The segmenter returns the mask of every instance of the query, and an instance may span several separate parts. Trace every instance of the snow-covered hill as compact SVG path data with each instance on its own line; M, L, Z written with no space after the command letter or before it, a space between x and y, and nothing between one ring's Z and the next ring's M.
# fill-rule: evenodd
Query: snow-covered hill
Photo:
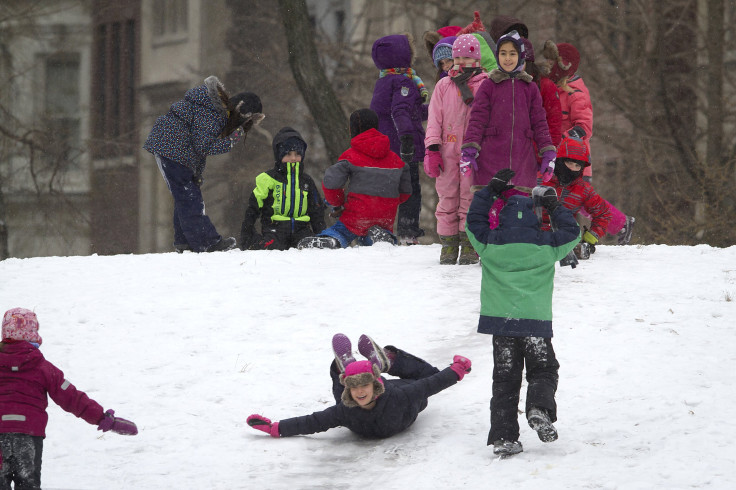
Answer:
M522 420L523 454L499 461L486 445L492 372L491 337L476 333L479 304L480 266L439 266L439 246L392 247L380 244L370 248L268 252L10 259L0 262L0 311L19 306L34 309L40 319L44 355L64 371L68 380L118 415L137 422L140 432L135 438L104 434L52 404L44 450L43 483L46 489L117 489L512 488L736 488L736 425L734 421L736 356L736 247L601 246L590 261L557 270L554 306L554 346L561 365L558 395L560 440L543 445ZM320 434L275 440L249 428L244 421L250 413L261 413L275 420L322 410L332 403L328 370L331 359L330 339L335 332L344 332L356 341L361 332L409 351L441 367L457 353L473 359L473 370L461 383L436 395L414 425L403 434L381 441L361 440L343 427Z

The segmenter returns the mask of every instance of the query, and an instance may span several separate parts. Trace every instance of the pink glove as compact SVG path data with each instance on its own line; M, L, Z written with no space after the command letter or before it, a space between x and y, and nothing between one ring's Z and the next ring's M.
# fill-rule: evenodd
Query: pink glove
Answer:
M252 414L246 420L249 426L253 428L264 432L268 434L272 437L278 438L280 436L278 428L279 422L274 422L272 423L270 419L256 414Z
M111 409L106 411L98 425L98 430L105 432L112 430L114 432L121 435L136 435L138 432L137 427L133 422L123 418L118 417L114 417L114 410Z
M435 178L439 177L444 169L444 167L440 151L435 151L427 150L425 153L424 164L424 169L428 177Z
M458 376L458 381L461 381L465 375L471 371L471 361L463 356L455 355L453 358L453 362L450 367Z
M477 160L478 150L473 147L467 147L462 149L460 164L460 171L463 176L467 174L471 167L475 172L478 169L477 164Z
M554 174L555 165L556 157L556 152L553 150L549 150L544 152L542 156L542 160L540 168L540 172L542 175L542 179L544 183L550 180Z
M231 142L231 148L235 146L243 137L245 132L243 128L239 127L233 131L229 136L229 138Z

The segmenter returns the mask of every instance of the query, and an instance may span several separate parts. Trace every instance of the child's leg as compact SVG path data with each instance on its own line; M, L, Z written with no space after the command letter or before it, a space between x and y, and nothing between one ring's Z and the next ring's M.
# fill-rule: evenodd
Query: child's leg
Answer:
M533 407L545 409L553 422L557 421L555 394L557 389L559 365L552 347L551 338L533 337L526 337L523 344L527 370L526 377L528 383L526 401L526 413Z
M409 166L412 188L412 194L408 200L399 205L398 216L397 234L401 237L406 237L417 238L424 235L424 231L419 226L419 218L421 210L421 188L419 178L418 162L410 162Z
M10 483L14 481L16 489L31 490L41 490L41 473L43 442L43 437L16 433L0 434L0 449L3 455L3 463L0 472L0 490L10 489Z
M391 362L388 374L404 379L413 379L415 380L425 378L436 374L440 370L423 360L402 350L396 348L392 346L386 346L384 350L388 353L395 353Z
M332 382L332 389L333 395L337 404L341 403L341 397L344 390L344 386L340 382L339 377L340 373L339 369L335 360L333 359L330 366L330 375Z
M156 154L156 160L160 170L174 199L175 215L179 222L180 228L191 249L196 252L202 252L222 239L212 223L205 213L205 208L200 188L193 181L193 172L186 167L164 157Z
M605 201L608 205L611 212L612 218L607 228L607 233L614 236L618 234L626 224L626 215L617 208L610 203L611 202Z
M453 236L465 230L460 228L458 211L460 206L460 191L459 180L458 171L452 172L449 163L442 174L436 179L435 186L438 196L438 201L435 213L437 221L437 234L441 236ZM464 211L467 213L467 206Z
M328 236L332 237L336 239L340 242L340 246L344 248L348 247L357 236L349 230L347 228L342 222L338 220L334 225L322 231L318 236Z
M524 355L520 345L523 338L517 337L509 337L493 335L493 354L494 362L492 392L492 397L490 405L491 413L491 427L487 444L492 445L497 440L517 441L519 437L518 409L524 362Z
M291 223L287 221L275 222L268 228L262 231L263 240L259 248L266 250L286 250L288 247L288 243L290 231Z

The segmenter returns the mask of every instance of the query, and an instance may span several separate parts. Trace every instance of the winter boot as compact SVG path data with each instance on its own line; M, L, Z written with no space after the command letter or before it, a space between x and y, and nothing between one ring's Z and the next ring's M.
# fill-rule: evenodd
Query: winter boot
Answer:
M496 455L503 457L508 457L522 452L523 448L522 444L518 441L507 441L502 439L500 440L494 441L493 446L494 446L493 453Z
M227 251L236 248L236 239L232 237L223 238L214 244L210 246L206 249L206 252L210 252Z
M306 237L300 240L297 245L297 249L301 250L302 249L312 248L321 249L337 249L341 248L340 242L336 238L329 236L309 236L311 237Z
M386 373L389 371L390 363L388 356L384 351L373 339L363 333L359 338L358 349L360 354L370 360L372 364L377 366L381 372Z
M174 246L175 251L180 254L186 251L191 251L191 250L190 246L186 243L179 244L175 243Z
M462 231L459 235L460 252L458 260L458 265L466 265L477 264L479 260L478 256L472 246L466 233Z
M396 237L393 234L377 225L375 225L367 230L366 236L370 238L373 243L377 243L381 242L396 245L397 241Z
M573 250L575 255L577 259L582 260L586 260L590 258L591 253L594 249L588 243L584 242L579 242Z
M439 237L442 246L440 256L440 264L445 265L453 265L457 262L459 251L459 235L445 236L440 235Z
M398 244L401 245L407 245L405 246L415 245L419 244L418 237L410 236L401 236L398 240Z
M355 359L352 353L352 346L348 337L343 334L339 333L333 336L332 342L332 346L338 368L341 373L345 372L345 367L355 361Z
M619 245L628 245L632 237L633 227L636 219L632 216L627 216L626 221L624 226L617 235Z
M527 420L530 427L537 432L539 439L543 442L551 442L557 440L558 434L546 410L539 408L530 408L530 409L527 415Z

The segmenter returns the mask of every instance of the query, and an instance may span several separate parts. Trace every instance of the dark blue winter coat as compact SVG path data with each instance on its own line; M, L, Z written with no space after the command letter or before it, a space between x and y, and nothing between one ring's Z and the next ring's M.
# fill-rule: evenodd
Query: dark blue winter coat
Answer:
M400 155L400 136L412 134L414 142L414 154L413 161L423 161L424 155L424 143L425 133L422 121L427 119L428 109L416 84L411 78L401 74L394 74L381 77L376 82L370 107L379 116L379 124L378 131L389 137L391 151ZM410 68L413 55L413 51L407 35L391 35L380 38L374 43L372 51L373 61L379 70L395 68Z
M323 432L333 427L343 426L360 435L369 438L387 438L403 431L413 424L419 413L427 407L429 397L457 383L459 377L449 367L429 377L416 380L398 379L384 380L385 392L377 398L374 408L369 410L358 407L349 408L340 403L322 411L303 416L279 420L279 432L282 437Z
M218 88L224 92L224 87L217 77L211 76L204 80L204 85L197 86L187 91L183 99L173 104L165 115L160 116L156 121L143 147L148 151L165 157L189 168L197 175L201 175L205 170L206 156L227 153L231 148L231 141L226 135L223 139L220 135L226 124L228 117L227 111L218 93Z
M479 256L482 267L481 306L478 333L516 337L552 337L552 299L554 283L555 263L565 257L579 241L580 229L571 211L560 204L552 214L552 221L557 231L542 231L530 197L514 195L510 197L500 213L498 227L492 230L489 225L489 210L497 197L487 186L475 194L467 214L466 229L468 237Z

